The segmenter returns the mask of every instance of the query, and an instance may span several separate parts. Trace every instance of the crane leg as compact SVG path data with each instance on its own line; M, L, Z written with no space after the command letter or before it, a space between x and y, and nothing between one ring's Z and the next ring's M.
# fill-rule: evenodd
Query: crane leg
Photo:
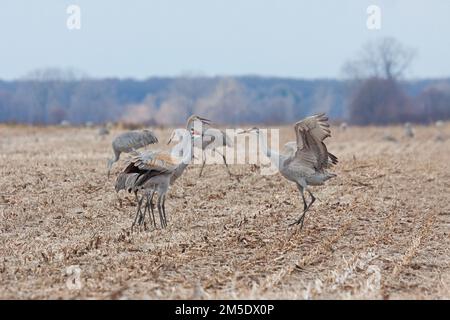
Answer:
M153 224L156 229L156 221L154 213L153 199L155 191L151 191L151 195L149 200L147 197L147 205L150 206L150 210L151 210Z
M299 184L297 184L297 186L301 194L304 205L304 209L302 214L299 219L289 225L289 226L296 225L300 224L300 229L304 228L303 227L305 217L306 213L309 209L316 199L313 195L309 189L303 187ZM311 201L308 205L307 203L304 195L304 191L305 189L310 194L311 198Z
M160 218L161 228L165 228L165 224L163 215L162 211L161 202L161 196L158 197L157 206Z
M138 221L138 225L144 225L145 227L145 219L147 211L149 211L148 208L148 196L149 195L145 194L142 196L142 200L145 196L146 200L146 202L145 204L143 214L141 210L141 215L139 217ZM150 211L149 214L150 216Z
M138 191L134 191L136 202L138 204L137 213L136 211L135 223L137 220L138 225L142 224L141 223L142 217L142 212L141 207L143 200L144 197L140 198L142 199L140 201L137 192Z
M142 213L140 207L141 209L142 202L144 197L142 197L139 201L137 194L138 193L135 193L137 202L138 202L138 205L135 218L132 224L131 228L133 229L134 225L135 226L138 219Z
M110 176L110 173L112 166L114 162L113 158L112 160L111 158L108 162L108 167L107 176L108 180Z
M165 226L167 226L167 217L165 207L165 202L166 198L165 194L163 194L162 199L162 208L164 220Z
M202 175L203 169L205 165L206 161L206 159L203 149L202 152L202 165L199 175L200 178Z
M218 150L215 151L217 152L222 156L224 164L226 167L227 172L231 178L233 176L230 171L227 163L225 155Z
M311 198L311 202L309 204L307 208L308 211L309 209L312 205L315 202L316 198L311 192L309 189L306 189L306 190L309 194Z

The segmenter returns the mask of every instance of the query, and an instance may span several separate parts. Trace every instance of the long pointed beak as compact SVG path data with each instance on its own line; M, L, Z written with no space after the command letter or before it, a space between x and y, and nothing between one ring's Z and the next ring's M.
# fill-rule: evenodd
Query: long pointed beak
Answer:
M170 138L167 143L168 146L171 142L173 140L171 139L173 138Z
M248 133L251 131L249 130L241 130L243 131L236 133L239 134L243 134Z
M211 120L201 117L198 117L198 119L204 123L209 124L213 123L212 122Z

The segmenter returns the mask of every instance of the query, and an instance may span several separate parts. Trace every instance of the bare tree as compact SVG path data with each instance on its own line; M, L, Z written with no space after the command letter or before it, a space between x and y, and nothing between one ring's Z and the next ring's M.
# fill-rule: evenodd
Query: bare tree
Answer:
M366 44L357 58L346 63L343 68L343 71L354 80L352 88L353 89L352 96L350 100L349 111L350 121L357 124L384 124L395 122L413 121L414 117L413 107L411 101L403 91L402 87L399 85L398 80L404 76L412 61L415 55L415 51L403 45L393 38L384 38L377 41Z
M410 66L416 54L417 51L402 44L394 38L388 37L368 43L364 46L356 59L348 61L343 68L344 73L354 79L380 78L389 79L398 79L403 77Z
M72 81L81 80L89 78L86 73L80 70L72 68L65 68L47 67L49 68L36 69L29 72L22 77L23 80L32 81Z
M211 94L197 100L194 111L195 113L204 115L204 116L212 119L216 119L220 122L236 124L248 118L251 113L249 107L249 99L244 87L239 82L239 81L233 78L221 78L218 82Z

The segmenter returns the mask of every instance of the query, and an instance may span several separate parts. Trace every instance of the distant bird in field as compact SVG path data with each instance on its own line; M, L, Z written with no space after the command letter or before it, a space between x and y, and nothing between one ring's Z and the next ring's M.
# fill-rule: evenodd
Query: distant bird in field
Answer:
M348 124L346 122L342 122L340 125L341 132L342 131L346 131L348 127Z
M98 130L98 135L103 138L104 137L107 135L111 134L110 133L109 129L105 126L101 126Z
M442 142L446 140L443 130L444 125L443 121L439 120L435 123L437 129L437 133L435 139L437 141L438 141Z
M63 120L60 122L60 126L63 127L68 127L72 124L67 120Z
M395 142L397 142L397 139L390 134L388 133L384 133L384 134L382 139L386 141Z
M132 227L137 223L140 225L144 223L146 211L151 211L154 222L153 206L152 202L154 194L158 194L157 206L162 229L167 226L167 219L165 207L166 194L169 188L182 174L192 159L192 149L194 136L199 135L192 124L189 131L184 129L181 141L178 148L179 152L176 156L176 152L152 151L148 151L139 153L135 153L131 161L124 171L117 178L115 187L116 191L125 190L136 193L142 190L144 194L138 202L138 206L135 218ZM144 197L146 197L146 202L144 212L141 211L141 207ZM197 120L205 122L210 120L197 118L191 121Z
M409 138L413 138L414 136L414 131L413 131L411 123L407 122L404 126L405 136Z
M337 157L327 151L327 149L323 141L330 136L330 131L327 117L324 113L308 117L296 123L294 127L296 135L296 143L295 152L292 143L288 143L287 148L292 151L288 154L280 154L272 150L268 149L266 137L260 133L259 128L253 128L243 132L251 132L257 134L259 143L262 150L271 160L285 178L295 183L301 195L304 204L304 208L300 218L290 225L301 224L301 229L303 226L305 215L316 199L310 190L309 186L323 185L325 181L337 176L335 174L327 172L326 169L338 163ZM307 204L304 193L304 191L308 192L311 198L311 202Z
M114 154L114 157L108 161L108 176L109 178L111 168L113 164L119 160L121 153L129 153L145 146L159 142L157 138L152 131L145 129L141 131L129 131L121 134L116 137L112 142L112 146Z

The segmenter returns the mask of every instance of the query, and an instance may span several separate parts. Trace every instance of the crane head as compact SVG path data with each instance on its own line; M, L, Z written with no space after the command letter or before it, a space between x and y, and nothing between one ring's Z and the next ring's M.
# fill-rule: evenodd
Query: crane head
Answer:
M208 119L201 117L197 115L193 115L189 117L187 121L186 128L189 129L193 127L194 127L194 123L195 121L199 121L203 124L207 125L211 125L212 121Z

